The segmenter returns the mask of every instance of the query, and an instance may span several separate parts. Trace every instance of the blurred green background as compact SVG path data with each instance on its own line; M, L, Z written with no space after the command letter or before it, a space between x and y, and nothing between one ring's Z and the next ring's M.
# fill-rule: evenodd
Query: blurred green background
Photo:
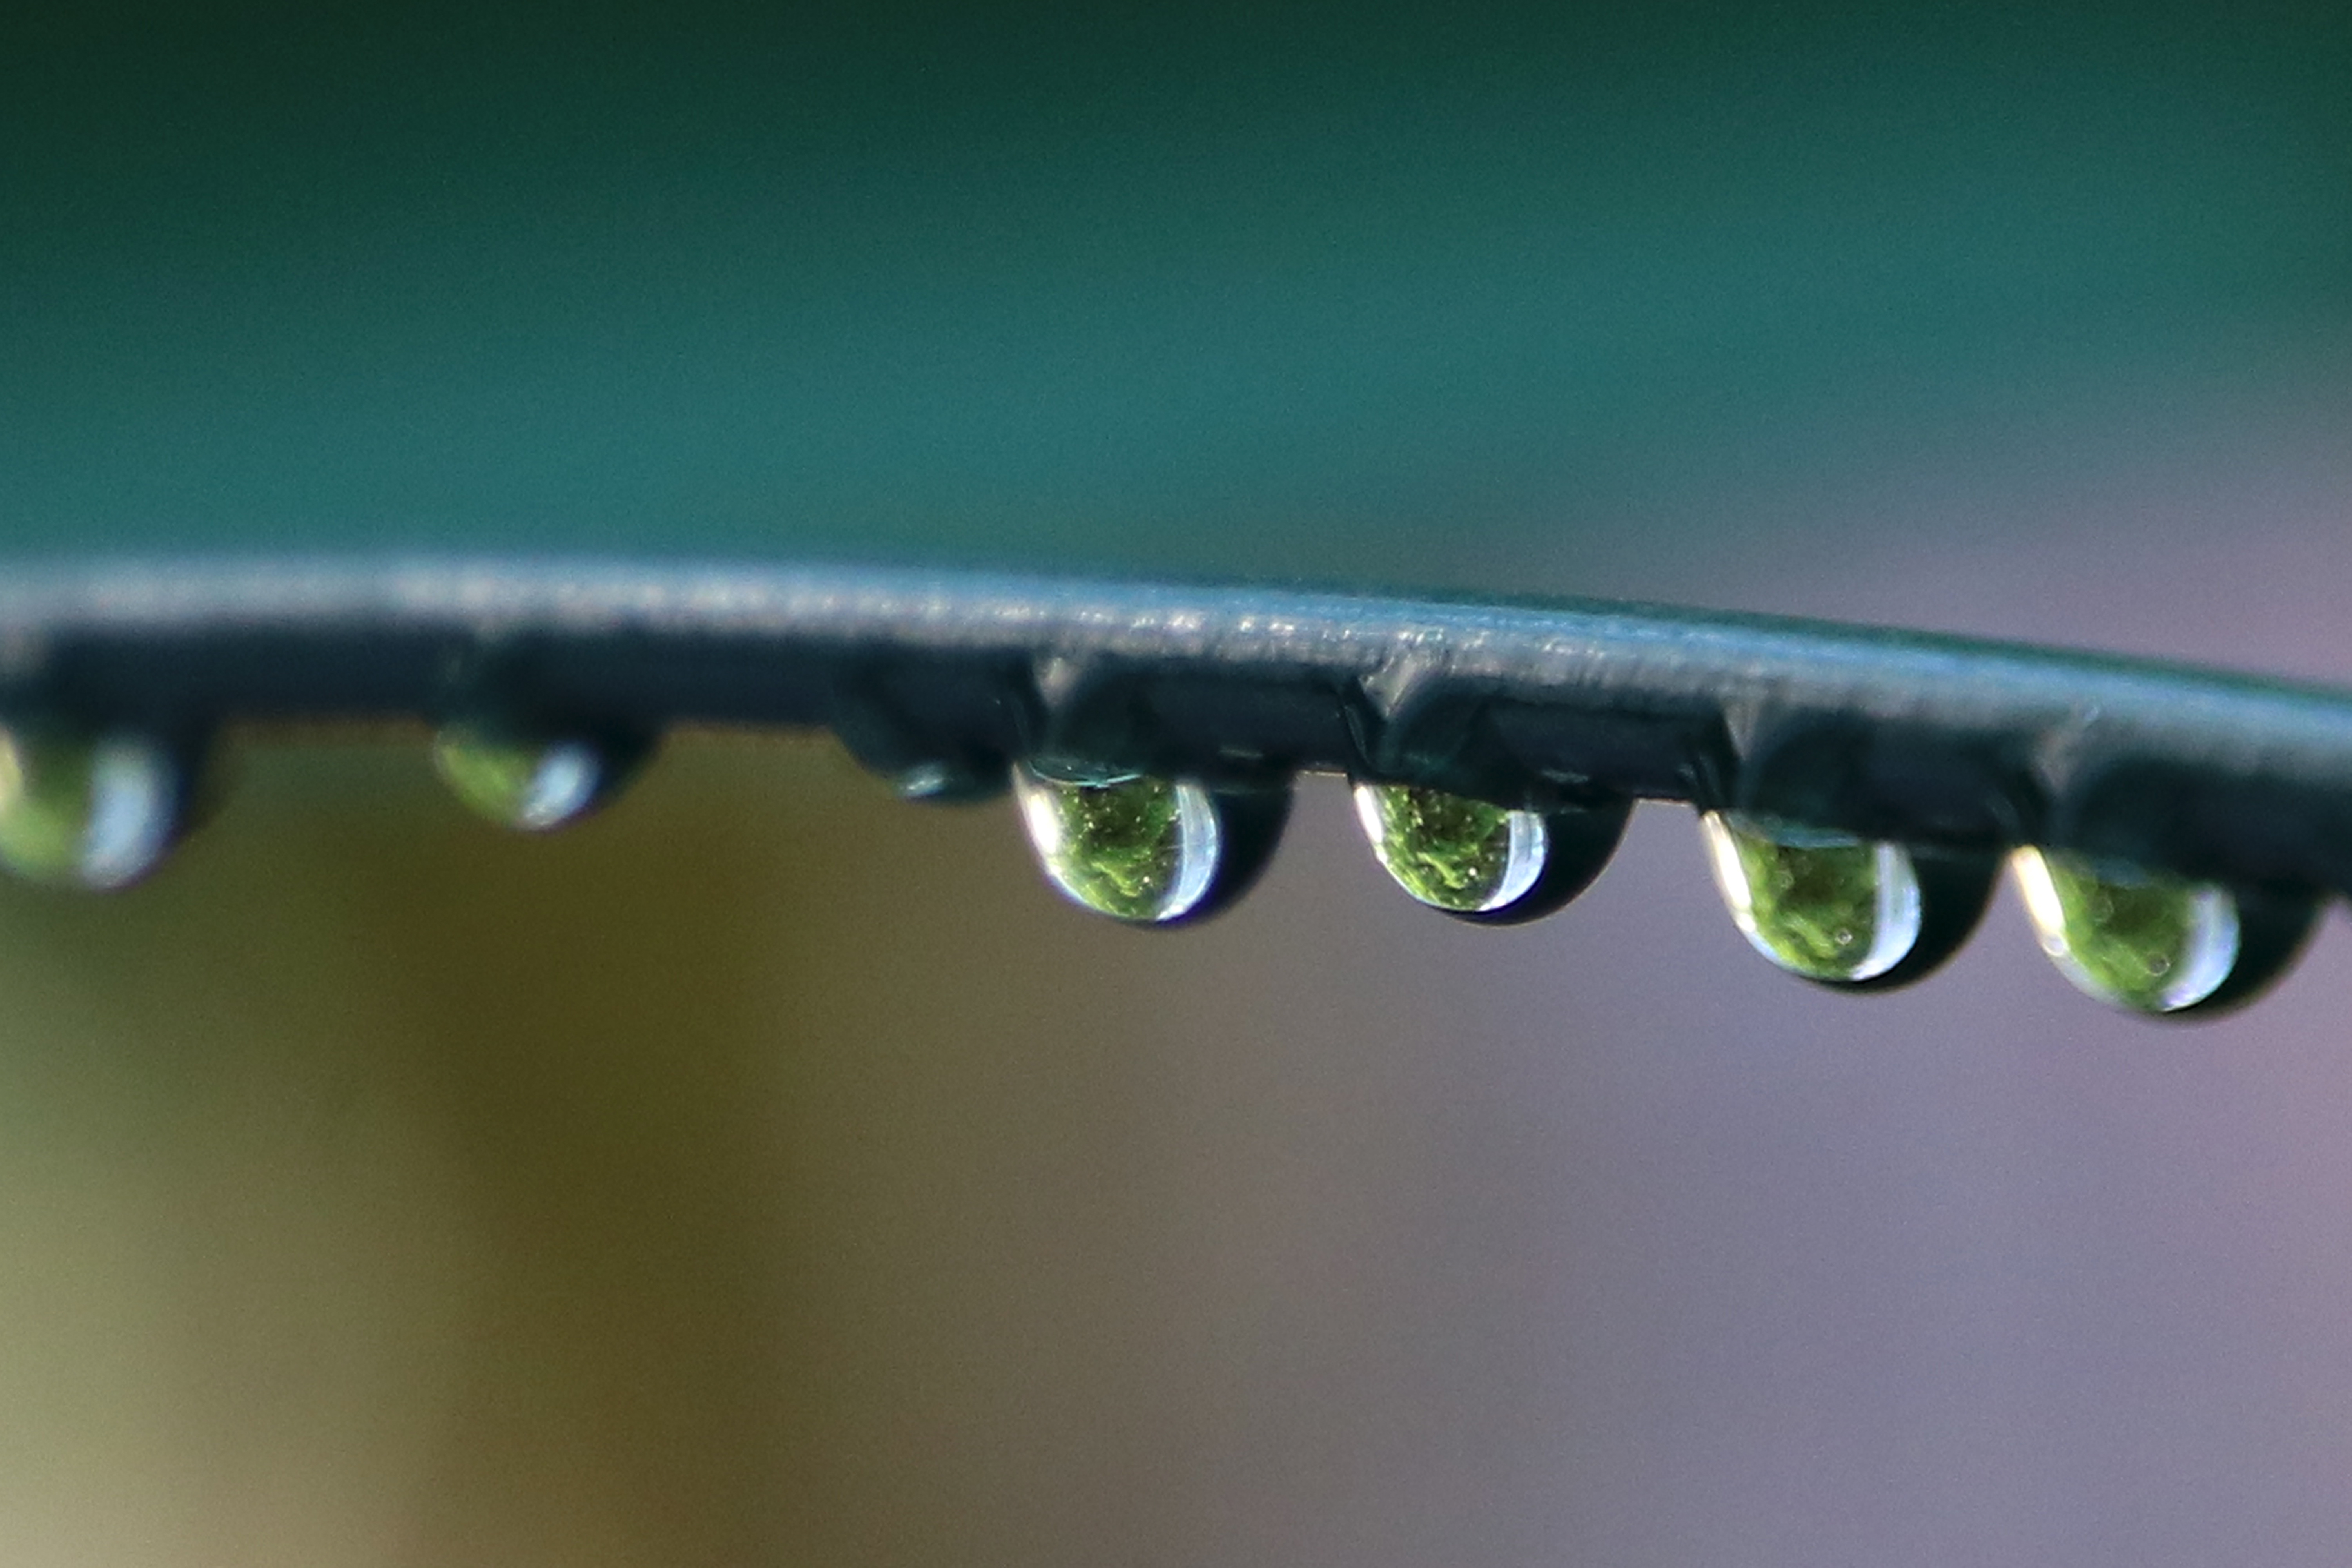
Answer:
M0 887L0 1562L33 1564L1454 1563L2326 1564L2352 1547L2352 1155L2339 932L2273 1000L2231 1020L2170 1031L2099 1012L2051 972L2006 903L1948 975L1886 998L1830 997L1766 969L1716 905L1688 821L1652 810L1583 902L1525 931L1473 931L1411 908L1371 865L1331 784L1312 783L1266 886L1201 931L1147 936L1089 921L1040 887L1010 811L902 807L822 742L686 737L607 817L542 843L472 823L430 781L422 735L244 743L220 814L151 887L100 903ZM1645 595L2103 644L2352 681L2352 24L2340 7L1199 7L380 8L67 8L0 19L0 562L134 551L467 549L940 561Z

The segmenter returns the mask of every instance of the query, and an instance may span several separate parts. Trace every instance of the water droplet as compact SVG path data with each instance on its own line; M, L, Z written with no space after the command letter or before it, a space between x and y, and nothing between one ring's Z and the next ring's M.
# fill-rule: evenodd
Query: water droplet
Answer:
M1786 970L1818 982L1849 985L1889 977L1920 943L1925 903L1913 857L1902 845L1734 813L1707 811L1700 820L1716 880L1737 925L1756 950Z
M177 834L185 791L184 768L167 747L146 737L124 733L89 737L0 728L0 862L17 876L41 883L109 891L134 883L159 864Z
M463 803L496 823L527 831L545 831L575 821L607 800L627 776L629 759L623 749L579 736L551 737L473 721L456 721L442 727L434 737L431 751L436 769Z
M1541 876L1549 851L1549 836L1541 815L1414 785L1359 781L1352 788L1357 816L1381 865L1413 899L1448 913L1482 915L1502 910L1528 894Z
M2221 885L2170 877L2111 862L2029 847L2017 850L2011 861L2020 894L2046 954L2073 984L2094 998L2151 1015L2179 1012L2214 999L2239 967L2245 947L2239 899Z
M1048 878L1066 895L1085 907L1122 920L1147 925L1174 922L1200 910L1216 883L1225 839L1217 802L1206 787L1197 781L1128 774L1083 779L1057 779L1022 766L1013 772L1014 788L1026 830Z

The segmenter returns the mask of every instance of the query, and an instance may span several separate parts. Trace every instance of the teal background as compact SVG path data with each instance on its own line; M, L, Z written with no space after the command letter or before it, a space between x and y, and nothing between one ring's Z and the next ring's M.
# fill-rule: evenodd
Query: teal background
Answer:
M1790 549L1839 549L1856 532L1925 526L1913 488L1980 497L2335 416L2352 361L2352 26L2341 7L1202 6L1118 13L1071 6L356 7L246 5L180 13L67 6L0 23L0 547L12 552L415 547L907 559L1634 591L1690 587L1643 563L1762 530Z

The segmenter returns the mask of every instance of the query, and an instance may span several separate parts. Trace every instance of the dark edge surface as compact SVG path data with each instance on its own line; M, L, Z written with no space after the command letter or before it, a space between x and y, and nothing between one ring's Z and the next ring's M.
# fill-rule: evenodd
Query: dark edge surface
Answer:
M1239 786L1311 768L1430 782L1518 805L1647 797L1744 808L1924 843L2049 842L2250 883L2352 888L2352 693L2142 661L1822 622L1596 601L1474 602L1257 587L1180 585L842 567L644 566L611 561L348 559L133 563L0 570L0 702L11 715L192 733L236 721L374 719L501 710L551 727L650 733L677 723L830 727L877 770L974 773L1034 755L1189 773Z

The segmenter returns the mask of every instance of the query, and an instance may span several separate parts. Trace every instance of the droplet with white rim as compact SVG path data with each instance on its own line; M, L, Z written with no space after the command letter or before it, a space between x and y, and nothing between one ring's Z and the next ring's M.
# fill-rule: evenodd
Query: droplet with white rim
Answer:
M537 832L556 829L584 816L612 795L627 771L624 759L610 747L582 736L547 737L469 720L446 724L434 737L430 754L437 772L463 803L492 821L520 831Z
M1716 881L1737 925L1755 949L1780 967L1803 977L1829 984L1855 985L1886 976L1911 954L1922 931L1924 901L1913 858L1902 845L1732 812L1703 812L1701 824Z
M157 867L177 835L186 792L185 767L168 747L142 735L118 732L94 736L0 727L0 864L28 882L102 891L129 885Z
M1545 818L1536 811L1505 807L1418 785L1357 781L1352 788L1357 817L1380 864L1404 891L1421 903L1454 915L1482 915L1501 913L1527 897L1543 877L1550 846Z
M1013 786L1025 829L1046 876L1060 892L1082 906L1123 921L1149 925L1177 921L1199 909L1215 884L1224 848L1220 812L1209 789L1199 781L1121 773L1078 779L1056 778L1024 765L1013 771Z
M2017 886L2044 952L2073 984L2094 998L2137 1011L2158 1015L2182 1011L2214 998L2238 967L2242 947L2240 902L2227 888L2065 852L2026 846L2011 860Z

